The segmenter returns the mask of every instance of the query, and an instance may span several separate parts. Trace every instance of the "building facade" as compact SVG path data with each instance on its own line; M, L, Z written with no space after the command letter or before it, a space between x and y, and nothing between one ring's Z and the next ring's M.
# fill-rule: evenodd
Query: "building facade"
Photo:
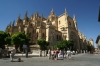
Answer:
M100 51L100 35L98 35L96 41L97 47Z
M10 35L14 34L16 32L24 32L25 34L29 34L30 38L30 43L32 44L36 44L36 41L41 38L46 39L44 40L49 41L50 45L53 46L59 41L63 40L67 40L72 39L74 40L74 44L73 48L74 50L79 49L87 49L86 46L87 43L86 36L85 36L78 31L77 23L75 14L73 18L72 18L69 16L65 8L65 12L59 16L56 16L54 10L52 9L49 16L46 18L43 17L43 14L41 17L38 12L37 12L29 18L27 15L27 11L24 17L24 19L21 19L19 14L17 21L15 26L13 21L12 23L11 23L7 26L6 31L10 33Z

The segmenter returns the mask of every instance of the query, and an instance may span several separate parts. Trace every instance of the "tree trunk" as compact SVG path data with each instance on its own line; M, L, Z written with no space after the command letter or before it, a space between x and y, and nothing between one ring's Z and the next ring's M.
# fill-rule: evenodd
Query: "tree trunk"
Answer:
M21 53L23 51L23 47L22 49L23 45L19 45Z

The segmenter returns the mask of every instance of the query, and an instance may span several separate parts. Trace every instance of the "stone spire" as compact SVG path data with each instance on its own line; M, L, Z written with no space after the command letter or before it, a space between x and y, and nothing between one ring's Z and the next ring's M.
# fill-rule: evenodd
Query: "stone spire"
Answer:
M50 14L53 15L55 14L53 8L52 9Z
M15 23L15 19L12 23L12 25L13 27Z
M39 16L39 15L38 11L37 11L34 16L34 19L37 20Z
M76 21L76 16L74 14L73 20Z
M76 16L74 15L73 19L76 30L78 30L78 28L76 20Z
M18 16L17 22L21 21L20 20L20 13Z
M26 13L24 17L24 19L27 19L28 11L26 11Z
M65 7L65 15L68 16L68 13Z
M42 13L40 24L40 28L42 26L43 16L43 15Z

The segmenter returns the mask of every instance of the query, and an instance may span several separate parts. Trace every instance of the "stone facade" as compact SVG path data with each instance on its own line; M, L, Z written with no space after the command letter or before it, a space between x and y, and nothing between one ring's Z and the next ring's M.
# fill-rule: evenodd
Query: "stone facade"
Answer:
M78 31L77 22L76 23L76 18L75 14L73 18L72 18L69 16L65 8L65 12L59 16L56 16L53 9L51 10L53 11L51 11L49 16L46 18L43 17L43 14L41 17L38 12L37 12L29 18L27 15L27 11L24 17L24 19L21 19L19 14L17 21L15 26L14 23L14 22L9 24L6 29L6 31L10 33L11 35L15 33L16 32L24 32L25 34L29 34L30 38L31 38L30 43L32 44L36 44L37 39L43 38L44 39L47 41L49 41L50 45L53 46L59 41L64 40L66 40L73 39L75 43L74 44L73 49L87 49L86 46L87 43L86 36L85 36Z

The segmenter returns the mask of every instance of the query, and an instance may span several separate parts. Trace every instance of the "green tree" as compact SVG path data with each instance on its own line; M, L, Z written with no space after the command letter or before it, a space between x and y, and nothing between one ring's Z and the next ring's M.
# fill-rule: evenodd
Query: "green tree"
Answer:
M74 42L72 39L69 39L67 42L68 49L69 47L71 49L72 46L73 48Z
M10 38L10 34L8 32L0 31L0 48L4 49L6 44L10 44L10 41L7 40Z
M67 49L67 40L62 40L64 41L60 41L56 43L55 48L57 48L61 50L63 49Z
M9 33L7 33L7 37L5 39L7 45L11 45L11 37Z
M37 43L40 47L41 50L46 50L46 49L49 44L49 42L48 42L44 39L39 39L38 38Z
M40 50L46 50L49 44L49 42L44 39L39 39L38 38L37 43L40 47ZM40 51L40 56L42 56L42 51ZM44 51L44 55L45 57L45 53Z
M29 43L29 39L28 35L25 34L21 32L18 32L14 34L11 36L11 41L12 45L15 45L15 47L17 50L19 46L20 50L22 50L23 43L24 44L28 45L27 44Z
M45 47L47 51L49 44L49 43L50 42L46 41L46 46Z

